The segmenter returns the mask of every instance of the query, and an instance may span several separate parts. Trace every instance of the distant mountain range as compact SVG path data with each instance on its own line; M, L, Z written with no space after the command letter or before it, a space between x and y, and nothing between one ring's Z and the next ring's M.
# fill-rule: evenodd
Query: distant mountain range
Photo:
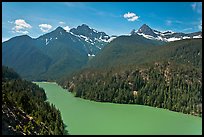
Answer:
M86 66L91 66L94 64L107 64L107 62L114 65L111 61L110 57L114 56L114 58L122 59L119 57L125 55L130 56L132 54L137 56L138 51L147 49L153 46L161 45L171 41L186 39L191 38L202 38L202 33L198 32L187 34L182 33L166 32L162 32L155 30L151 29L148 25L144 24L138 31L133 30L130 35L124 36L109 36L104 32L100 32L94 29L89 27L88 25L82 24L82 25L72 29L68 31L64 30L62 27L58 27L53 31L34 39L27 35L25 35L14 37L2 43L2 65L8 66L12 68L16 71L23 77L30 80L52 80L72 73ZM133 55L132 60L128 60L128 62L135 61L142 57L139 57L135 60ZM102 60L97 63L95 60ZM95 59L92 61L92 58L97 58ZM125 56L124 56L123 60L125 60ZM98 59L102 57L104 59ZM107 50L112 49L114 50Z
M68 42L77 45L81 45L81 43L84 47L85 52L86 51L88 56L95 56L100 50L102 48L113 39L116 37L112 37L108 36L105 32L98 32L97 30L93 29L88 26L84 24L81 25L76 28L72 28L70 31L66 31L61 27L59 27L55 30L51 32L41 36L38 38L37 39L43 47L43 45L48 45L52 43L54 41L63 41L66 39L70 38L71 41ZM79 41L80 43L80 44L78 43Z
M55 30L49 33L43 35L35 39L32 38L27 35L18 36L10 39L7 41L3 42L2 51L3 51L2 62L5 65L13 68L21 75L25 78L29 79L42 80L46 79L59 77L65 74L68 74L80 68L86 64L88 60L94 56L108 43L116 37L109 37L106 33L97 31L97 30L89 28L87 25L83 24L82 25L72 29L67 32L61 27L56 28Z
M160 41L150 40L138 35L132 35L130 36L120 36L112 41L112 42L105 47L104 48L96 57L89 61L87 67L90 68L98 68L103 69L113 67L113 68L123 66L135 64L136 65L140 65L157 61L159 62L163 60L172 60L178 63L186 64L190 65L190 64L196 67L201 68L202 66L202 39L188 39L176 41L171 42L163 43Z
M168 32L160 32L152 29L146 25L144 25L137 31L134 30L130 35L125 35L119 36L113 40L98 53L95 57L88 61L87 65L82 69L70 75L66 75L57 80L57 83L68 91L73 93L77 97L95 101L128 104L133 104L146 105L159 108L164 108L169 110L202 117L202 34L198 32L189 34ZM188 35L190 38L185 39Z
M136 31L134 30L131 31L131 35L133 35L137 34L142 36L148 39L152 39L157 40L168 42L173 41L185 39L198 38L202 38L202 33L201 31L192 33L185 34L187 33L176 32L168 31L161 32L157 30L155 30L149 27L148 25L144 24Z

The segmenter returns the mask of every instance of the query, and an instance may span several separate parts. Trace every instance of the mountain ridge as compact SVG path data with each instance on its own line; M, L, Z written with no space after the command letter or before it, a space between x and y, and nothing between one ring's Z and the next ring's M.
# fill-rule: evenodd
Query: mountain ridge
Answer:
M133 49L133 51L137 52L143 48L149 49L150 47L144 45L155 45L153 46L161 45L166 43L166 41L159 41L156 39L147 38L140 34L144 32L151 34L158 34L162 32L152 29L145 23L138 31L133 30L131 35L125 35L113 37L114 36L109 36L104 32L100 32L92 28L85 24L83 24L75 28L74 28L69 31L64 30L62 27L58 27L54 30L50 32L40 36L37 38L32 38L27 35L23 35L14 37L9 40L2 43L2 62L3 64L13 68L21 75L25 78L35 80L55 79L64 75L65 74L70 74L84 67L91 62L95 58L99 58L96 56L101 56L100 54L104 49L108 48L115 43L117 45L119 45L117 50L118 56L123 56L119 54L119 50L124 50L128 52L128 48ZM171 32L167 31L162 33L167 37ZM138 50L134 49L134 45L138 45L139 43ZM182 35L179 33L172 33L175 35ZM111 62L108 58L105 62ZM196 32L191 35L197 35L198 33ZM121 49L120 49L120 45L122 45ZM134 61L133 57L131 61ZM123 46L127 45L127 47Z
M142 36L148 39L151 39L163 41L167 42L180 40L185 39L198 38L202 38L202 33L201 31L189 33L177 32L170 31L166 31L162 32L151 28L146 24L143 24L137 31L133 30L132 30L130 34L132 35L136 35L137 34Z

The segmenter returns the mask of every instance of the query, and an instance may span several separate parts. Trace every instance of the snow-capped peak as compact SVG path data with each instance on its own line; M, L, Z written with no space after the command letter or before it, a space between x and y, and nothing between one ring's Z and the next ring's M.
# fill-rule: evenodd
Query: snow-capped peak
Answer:
M76 27L78 28L73 28L70 30L70 34L71 33L75 35L79 36L85 39L85 41L86 41L93 45L94 42L106 42L106 43L110 42L110 35L109 37L106 33L97 31L97 30L92 28L85 24L81 24L83 25Z
M164 31L160 31L152 29L148 26L148 25L144 24L137 30L137 32L134 30L132 30L130 34L133 35L137 34L142 36L148 39L158 40L167 42L179 40L193 38L202 38L202 32L189 33L189 34L174 32L170 30Z

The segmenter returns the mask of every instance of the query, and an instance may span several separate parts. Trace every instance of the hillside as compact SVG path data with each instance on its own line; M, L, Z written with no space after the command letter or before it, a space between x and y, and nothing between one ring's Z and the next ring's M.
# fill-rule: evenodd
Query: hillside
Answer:
M114 67L124 65L138 64L137 65L156 61L169 60L175 60L176 62L180 62L190 64L197 67L201 67L202 63L202 39L190 39L177 41L166 43L161 45L161 43L156 43L156 41L149 40L145 39L145 42L144 38L140 36L135 35L133 36L125 36L119 37L115 39L109 44L93 59L87 64L88 68L99 68ZM143 39L142 43L136 38L134 37L138 37L142 39ZM157 45L159 46L154 46Z
M103 32L99 32L94 29L89 28L88 26L83 24L82 26L78 26L76 29L74 28L69 31L64 30L62 27L57 27L54 31L44 34L37 38L32 38L27 35L17 36L10 39L2 43L2 64L14 68L22 77L28 80L39 80L37 81L46 80L54 80L61 77L65 74L70 74L75 71L80 69L86 64L88 60L96 55L106 44L110 42L111 37Z
M133 35L131 36L120 36L115 39L104 48L101 51L96 57L89 61L87 66L90 67L110 67L120 65L122 64L137 63L143 58L143 54L147 53L150 49L154 48L156 46L164 44L162 43L157 41L145 39L144 37L137 35Z
M18 36L11 39L10 40L3 43L2 44L2 64L9 67L13 68L22 76L29 79L30 78L33 76L39 75L47 71L49 64L50 66L51 60L51 59L39 50L35 45L35 40L34 40L30 37L26 35L22 35L24 36Z
M2 43L2 64L11 67L24 78L28 80L41 81L52 81L60 78L65 75L69 75L87 67L94 67L98 68L103 67L114 67L119 65L140 64L151 62L164 57L168 58L171 57L170 52L166 52L166 50L175 50L172 48L163 48L164 45L166 47L173 45L172 42L158 40L157 37L164 37L176 42L183 41L182 39L193 41L193 39L203 38L201 32L196 32L187 34L170 32L162 32L152 29L146 24L142 25L138 31L132 31L130 35L114 36L109 36L104 32L100 32L92 28L85 24L65 31L62 27L57 27L56 29L37 38L32 38L28 35L16 36ZM160 51L158 53L154 50ZM155 56L151 53L157 54ZM152 37L156 37L153 40ZM163 51L159 50L163 49Z
M46 95L43 89L38 87L37 85L27 81L21 79L17 73L11 69L7 67L2 66L2 103L2 135L54 135L65 134L64 125L59 110L56 109L55 106L51 105L47 102L45 102L46 98Z
M147 105L157 107L164 108L175 111L189 114L202 116L202 39L193 39L171 42L161 46L143 45L132 45L127 42L123 45L118 42L117 38L112 42L112 46L108 45L100 54L100 58L96 58L92 60L91 68L87 67L86 69L67 77L63 78L57 82L69 91L74 92L76 97L80 97L91 100L103 102L123 103ZM124 46L129 48L130 45L131 50L125 50ZM112 51L118 51L118 55L117 53Z

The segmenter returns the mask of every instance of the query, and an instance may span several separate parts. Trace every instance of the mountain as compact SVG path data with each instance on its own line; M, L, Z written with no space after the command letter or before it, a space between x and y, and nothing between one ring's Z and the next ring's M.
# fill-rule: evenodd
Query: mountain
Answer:
M58 27L53 31L45 34L37 38L32 38L27 35L18 36L11 39L2 43L2 64L13 68L24 78L31 80L53 80L72 73L77 71L85 66L114 66L122 62L128 64L133 62L138 63L143 62L143 60L148 60L145 55L155 46L164 45L167 41L171 41L176 39L197 38L202 37L201 32L197 32L188 34L180 33L175 33L170 31L162 32L155 30L151 29L148 25L144 24L138 31L133 30L130 36L123 35L118 37L116 36L109 36L104 32L100 32L94 29L89 27L88 25L82 24L82 25L72 29L66 32L62 27Z
M68 74L82 67L88 61L87 50L85 46L86 42L64 30L63 28L59 27L57 29L51 32L41 36L40 37L36 39L37 45L36 45L43 53L44 54L50 58L51 58L51 63L48 68L44 75L43 73L41 77L47 77L48 79L51 75L54 78L60 77L65 74Z
M55 30L47 34L43 35L38 38L34 39L26 35L14 37L7 41L2 43L2 62L3 64L13 68L23 77L30 80L38 80L51 79L62 76L64 72L65 73L69 73L74 71L82 66L87 62L88 58L86 50L83 43L80 42L80 39L59 27Z
M23 36L19 36L12 38L11 39L7 41L2 43L2 64L10 67L15 69L18 73L24 77L29 78L33 76L38 76L43 73L47 71L48 68L51 63L51 58L45 55L36 45L36 41L30 37L26 35L21 35Z
M172 59L178 62L189 63L187 64L192 63L192 65L200 68L201 66L202 43L202 39L186 39L184 40L161 43L160 44L161 41L147 39L140 35L136 34L128 36L120 36L115 39L105 47L102 50L96 57L91 60L87 63L88 68L103 68L114 67L131 64L137 64L137 65L161 60ZM192 56L193 57L189 57L187 56Z
M90 62L90 66L80 71L69 76L65 77L58 81L61 86L68 89L68 91L73 92L76 97L102 102L108 102L126 104L135 104L146 105L154 107L163 108L178 112L202 117L202 39L188 39L170 42L167 43L160 46L156 46L151 42L153 41L136 34L137 35L125 36L120 36L115 39L108 45L94 58Z
M153 37L157 37L157 36L154 32L148 25L144 24L138 29L137 34L142 34L142 33L146 35L149 35Z
M152 39L157 40L168 42L173 41L185 39L198 38L202 38L202 33L201 31L192 33L188 33L188 34L177 32L167 31L161 32L157 30L155 30L151 28L146 24L143 24L136 32L135 30L131 31L131 35L133 35L137 34L142 36L148 39Z
M11 39L2 43L2 63L5 65L13 68L23 77L30 80L45 80L50 79L50 80L58 78L65 74L69 74L79 69L86 64L89 59L97 54L100 50L102 48L113 39L103 32L99 32L94 29L89 28L87 25L83 24L83 25L77 27L76 29L74 28L67 32L61 27L57 27L54 31L45 34L39 37L34 39L26 35L18 36Z
M150 50L156 46L162 45L165 43L161 41L147 39L139 35L135 34L135 35L126 36L126 35L118 37L111 42L105 47L104 47L98 55L94 58L88 62L87 66L90 67L98 68L105 67L112 67L120 65L138 63L143 63L144 59Z
M87 25L85 24L81 24L83 25L76 27L78 28L72 28L70 31L70 33L84 40L89 44L86 46L88 50L88 56L95 56L104 46L115 38L115 36L113 36L111 37L104 32L100 32L92 28L91 28Z

